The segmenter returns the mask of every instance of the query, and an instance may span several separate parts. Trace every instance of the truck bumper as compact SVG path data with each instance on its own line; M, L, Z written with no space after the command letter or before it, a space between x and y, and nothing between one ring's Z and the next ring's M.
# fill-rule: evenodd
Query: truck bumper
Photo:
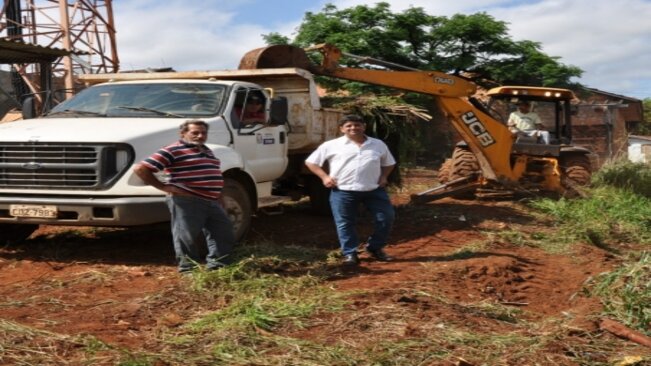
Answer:
M130 226L143 225L169 221L169 213L164 196L156 197L124 197L116 198L94 197L88 198L66 197L22 197L0 196L0 223L23 223L53 225L86 226ZM16 217L10 214L10 205L56 206L56 218Z

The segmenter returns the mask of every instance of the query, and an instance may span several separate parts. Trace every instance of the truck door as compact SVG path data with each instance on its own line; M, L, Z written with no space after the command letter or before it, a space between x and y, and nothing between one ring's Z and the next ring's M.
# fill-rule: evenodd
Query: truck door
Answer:
M238 86L234 91L230 111L230 122L234 131L234 148L243 156L247 168L255 177L258 182L270 181L279 177L284 171L287 165L287 150L288 146L285 126L276 126L268 123L270 102L268 97L261 89Z

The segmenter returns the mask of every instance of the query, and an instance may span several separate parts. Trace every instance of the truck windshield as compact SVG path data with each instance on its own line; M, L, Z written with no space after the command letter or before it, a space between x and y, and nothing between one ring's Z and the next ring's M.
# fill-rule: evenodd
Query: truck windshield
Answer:
M140 84L106 84L94 86L83 90L72 98L56 106L46 117L57 118L74 116L79 117L97 116L108 117L119 117L186 118L190 117L199 118L217 115L220 111L225 93L225 85L213 84L189 83L144 83Z

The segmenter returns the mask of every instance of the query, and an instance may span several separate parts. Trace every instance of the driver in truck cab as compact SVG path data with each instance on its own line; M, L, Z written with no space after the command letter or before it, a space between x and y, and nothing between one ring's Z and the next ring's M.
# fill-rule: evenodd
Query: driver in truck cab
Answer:
M541 140L546 144L550 144L550 135L548 131L545 130L541 119L536 112L531 111L531 102L522 100L517 103L518 109L510 114L507 124L512 133L535 137Z
M244 107L240 106L235 106L235 112L237 117L241 122L246 124L265 123L266 118L264 108L264 102L262 98L256 95L251 95L247 100Z

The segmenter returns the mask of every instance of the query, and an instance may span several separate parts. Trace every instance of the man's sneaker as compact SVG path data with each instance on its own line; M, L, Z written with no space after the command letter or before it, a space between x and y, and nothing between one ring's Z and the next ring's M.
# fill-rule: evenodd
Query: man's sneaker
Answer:
M194 272L191 268L190 270L179 270L179 273L182 277L187 278L191 278L194 276Z
M207 265L206 266L206 270L209 271L215 271L220 269L226 267L226 264L219 262L215 262L217 263L211 263Z
M198 267L194 266L179 266L178 268L178 272L182 274L186 274L190 273L190 274Z
M356 253L351 253L353 254L344 255L344 257L342 263L343 265L350 266L355 266L359 264L359 259Z
M372 249L368 247L366 247L366 251L374 258L379 261L383 261L385 262L392 261L394 258L385 253L383 249L382 248L378 249Z

